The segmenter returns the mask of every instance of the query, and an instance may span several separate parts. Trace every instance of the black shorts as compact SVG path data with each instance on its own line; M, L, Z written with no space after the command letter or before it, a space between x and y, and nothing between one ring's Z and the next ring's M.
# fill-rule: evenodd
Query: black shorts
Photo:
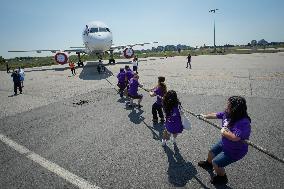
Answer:
M135 96L128 94L128 98L129 97L133 99L142 99L143 97L143 95L141 94L135 95Z
M133 71L137 71L137 66L133 66Z

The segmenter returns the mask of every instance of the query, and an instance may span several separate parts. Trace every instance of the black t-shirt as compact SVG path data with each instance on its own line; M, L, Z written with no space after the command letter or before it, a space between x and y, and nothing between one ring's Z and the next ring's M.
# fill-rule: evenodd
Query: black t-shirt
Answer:
M190 63L191 60L191 56L190 54L187 58Z

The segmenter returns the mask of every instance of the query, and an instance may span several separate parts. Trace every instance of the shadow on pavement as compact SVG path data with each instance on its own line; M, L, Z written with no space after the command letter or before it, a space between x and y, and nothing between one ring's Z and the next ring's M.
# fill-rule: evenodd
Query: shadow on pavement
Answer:
M169 165L167 173L168 173L168 181L173 185L176 187L184 187L187 183L187 182L193 178L194 178L197 173L197 172L195 168L192 164L191 162L186 162L181 155L179 151L179 149L175 143L174 145L174 151L173 151L166 145L163 147L166 154L167 154Z
M110 66L118 64L132 64L132 61L128 61L126 62L117 62L114 64L107 64L105 65ZM119 71L119 70L118 69L118 71Z
M25 70L25 72L30 72L45 71L53 70L56 71L62 71L70 69L69 67L65 67L53 68L48 68L37 67L30 69L31 68L27 68L30 70Z
M164 124L162 123L157 123L155 124L153 123L152 127L149 125L144 121L143 122L146 126L151 131L153 135L153 139L161 141L162 137L162 135L164 128Z
M143 121L144 121L145 118L142 116L141 116L144 111L138 108L131 108L131 111L129 115L128 116L131 122L133 122L135 124L139 124Z
M100 80L105 79L113 75L113 73L105 67L105 72L98 73L97 68L98 62L87 62L83 68L79 76L80 79L87 80ZM106 66L105 63L104 66Z

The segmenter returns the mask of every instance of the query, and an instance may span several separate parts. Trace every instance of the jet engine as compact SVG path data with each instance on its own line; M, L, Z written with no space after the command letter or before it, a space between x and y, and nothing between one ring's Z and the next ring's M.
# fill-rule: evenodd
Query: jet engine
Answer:
M68 61L68 55L66 53L62 52L57 52L54 57L56 62L57 62L57 63L62 65L67 63Z
M134 50L131 48L126 48L123 52L124 57L127 58L132 58L134 55Z

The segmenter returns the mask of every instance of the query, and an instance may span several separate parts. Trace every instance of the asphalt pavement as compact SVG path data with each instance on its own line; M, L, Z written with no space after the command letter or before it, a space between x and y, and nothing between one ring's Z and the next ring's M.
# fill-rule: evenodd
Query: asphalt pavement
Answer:
M12 84L10 76L4 72L0 73L1 82L0 89L1 110L0 117L0 166L0 188L73 188L94 186L104 188L217 188L210 183L210 173L197 166L197 162L206 158L208 150L220 137L220 131L200 120L189 115L192 126L191 131L184 131L177 139L177 146L170 143L164 148L161 144L161 138L163 127L161 123L154 125L152 122L151 107L155 99L151 97L143 90L138 91L144 95L141 109L127 107L125 99L120 98L116 90L116 75L121 67L130 63L126 60L118 60L119 64L106 66L107 73L99 75L95 68L96 62L88 62L84 68L77 69L78 75L73 77L70 70L56 66L26 69L26 80L22 95L12 96ZM192 58L192 70L186 69L186 57L153 58L141 59L139 65L140 82L147 88L155 86L159 75L165 76L168 89L176 90L183 106L196 113L204 113L220 111L224 110L227 98L232 95L243 95L247 101L249 115L252 119L252 132L250 140L254 143L269 150L284 159L283 119L284 107L283 101L284 97L283 87L284 81L284 53L276 54L230 55L220 56L200 56ZM282 188L284 184L284 165L259 151L249 146L249 151L245 158L225 168L229 181L227 185L216 187L219 188ZM220 124L219 120L213 120L214 123Z

